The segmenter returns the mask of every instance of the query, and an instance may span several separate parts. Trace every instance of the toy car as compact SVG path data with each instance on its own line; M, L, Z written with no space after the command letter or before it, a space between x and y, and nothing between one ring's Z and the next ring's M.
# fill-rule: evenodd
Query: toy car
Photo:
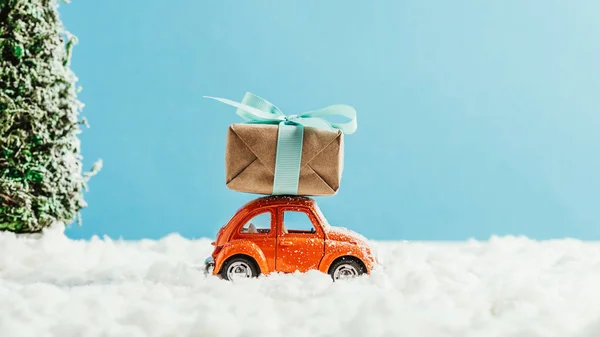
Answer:
M366 239L362 236L344 228L330 226L313 198L297 196L265 196L251 201L238 210L234 216L218 231L212 255L205 260L205 272L229 280L238 277L255 277L273 272L291 273L297 271L302 272L317 270L330 275L335 280L354 277L370 273L376 262Z

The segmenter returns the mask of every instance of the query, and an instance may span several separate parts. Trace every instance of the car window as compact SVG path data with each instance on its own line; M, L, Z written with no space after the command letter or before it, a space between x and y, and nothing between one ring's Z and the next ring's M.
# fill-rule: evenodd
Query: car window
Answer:
M304 234L315 233L315 228L308 214L304 211L300 211L286 210L283 214L283 233L288 234Z
M241 229L241 233L246 234L266 234L270 233L271 229L271 212L267 211L266 212L260 213L251 218Z

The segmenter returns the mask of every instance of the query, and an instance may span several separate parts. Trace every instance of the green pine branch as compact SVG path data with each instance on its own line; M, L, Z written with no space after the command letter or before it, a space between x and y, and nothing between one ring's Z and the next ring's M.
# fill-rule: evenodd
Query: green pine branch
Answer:
M86 123L85 119L77 119L83 106L77 98L76 77L69 67L70 58L76 39L65 30L59 18L56 0L0 0L0 229L21 233L37 232L57 222L68 224L78 218L80 210L87 206L83 196L88 180L100 170L101 162L96 163L91 171L83 173L78 135L81 131L78 125Z

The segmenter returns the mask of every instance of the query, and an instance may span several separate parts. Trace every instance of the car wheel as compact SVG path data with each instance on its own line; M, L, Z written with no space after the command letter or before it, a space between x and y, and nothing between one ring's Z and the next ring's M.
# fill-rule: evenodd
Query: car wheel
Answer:
M337 280L347 279L357 277L365 273L366 272L363 266L356 259L350 258L342 258L331 265L329 273L334 281Z
M227 280L233 280L237 278L250 278L259 276L259 271L255 264L253 260L249 258L240 256L232 258L226 261L223 266L220 273L223 278Z

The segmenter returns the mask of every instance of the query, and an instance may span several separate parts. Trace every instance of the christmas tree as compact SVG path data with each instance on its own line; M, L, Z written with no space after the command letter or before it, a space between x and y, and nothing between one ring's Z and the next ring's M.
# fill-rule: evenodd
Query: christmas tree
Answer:
M79 126L86 123L85 118L79 121L78 117L83 105L77 98L78 89L76 85L77 79L69 67L70 54L76 38L65 30L60 19L56 0L0 0L0 229L21 233L37 232L56 223L69 224L79 217L79 211L87 205L82 196L89 178L99 170L101 162L97 162L90 172L83 173L78 135L81 131Z

